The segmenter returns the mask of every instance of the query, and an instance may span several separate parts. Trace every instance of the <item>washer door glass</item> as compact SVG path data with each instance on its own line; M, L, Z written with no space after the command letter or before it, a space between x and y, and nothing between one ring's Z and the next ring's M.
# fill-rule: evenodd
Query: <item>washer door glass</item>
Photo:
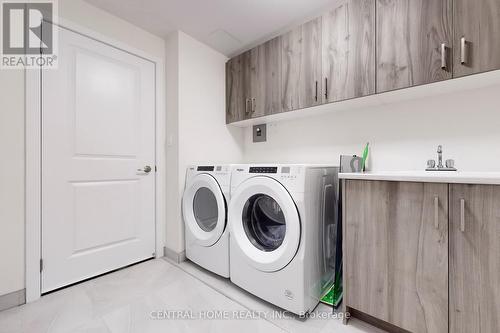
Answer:
M182 208L183 218L186 228L186 234L192 236L192 240L198 245L203 246L211 246L215 244L223 234L226 227L227 215L227 207L223 192L217 181L213 176L206 174L198 174L189 180L186 185L182 201Z
M239 184L233 191L231 197L228 216L231 240L231 248L242 253L242 258L259 271L272 272L280 270L290 263L295 256L299 248L301 236L301 225L299 212L291 195L279 181L266 176L256 176L248 179Z
M252 244L260 250L268 252L276 250L282 244L286 234L286 224L285 217L281 208L277 202L271 197L265 194L257 194L248 199L244 207L242 219L245 232Z
M200 187L197 191L194 197L193 202L193 210L196 222L203 231L208 232L212 231L216 227L218 219L218 213L219 209L216 197L211 190L206 187Z

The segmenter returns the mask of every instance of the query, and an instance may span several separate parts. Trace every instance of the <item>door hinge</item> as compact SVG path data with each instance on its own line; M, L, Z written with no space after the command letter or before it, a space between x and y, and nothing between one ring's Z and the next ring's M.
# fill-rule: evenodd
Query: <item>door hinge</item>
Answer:
M43 270L43 259L40 259L40 274Z

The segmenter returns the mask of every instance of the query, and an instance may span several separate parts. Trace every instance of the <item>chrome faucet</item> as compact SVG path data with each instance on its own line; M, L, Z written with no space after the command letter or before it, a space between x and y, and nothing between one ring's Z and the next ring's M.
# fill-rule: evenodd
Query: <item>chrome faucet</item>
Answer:
M456 167L455 169L455 164L453 159L447 159L445 165L443 165L443 150L442 145L439 145L437 149L438 158L438 162L436 166L436 161L432 159L427 161L427 166L426 171L457 171Z
M443 146L439 145L437 150L438 156L438 163L437 168L443 168L444 166L443 167L442 156L442 147Z

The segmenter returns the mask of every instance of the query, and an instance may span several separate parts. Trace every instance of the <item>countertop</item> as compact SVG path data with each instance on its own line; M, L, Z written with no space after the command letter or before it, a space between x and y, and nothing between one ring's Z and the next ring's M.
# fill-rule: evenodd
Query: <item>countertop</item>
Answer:
M500 185L500 172L465 172L457 171L458 172L449 171L385 171L376 172L354 173L339 173L339 179L366 180L399 181L412 182L452 183L469 184L481 184Z

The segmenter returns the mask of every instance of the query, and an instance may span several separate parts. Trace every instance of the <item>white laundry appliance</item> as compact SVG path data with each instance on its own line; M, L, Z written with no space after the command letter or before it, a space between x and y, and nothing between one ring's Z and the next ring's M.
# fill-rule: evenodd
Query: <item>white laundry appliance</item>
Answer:
M230 277L232 282L251 293L277 306L299 315L304 315L315 308L324 294L333 283L335 260L335 237L338 220L338 168L308 165L270 165L262 166L242 165L234 167L231 183L231 200L228 213L230 228Z
M224 277L229 277L229 236L227 211L230 195L230 184L232 167L228 165L212 166L192 166L187 168L185 189L182 201L182 207L185 229L186 257L193 262L210 271Z

